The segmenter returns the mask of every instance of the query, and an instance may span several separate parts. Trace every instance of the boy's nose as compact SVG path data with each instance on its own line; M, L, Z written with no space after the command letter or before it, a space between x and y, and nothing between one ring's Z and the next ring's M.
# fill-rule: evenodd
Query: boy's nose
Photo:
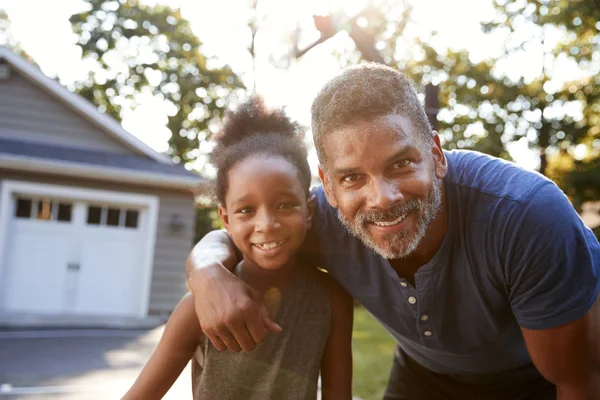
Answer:
M255 231L260 232L268 232L277 229L281 226L276 216L271 213L264 212L258 214L255 227Z

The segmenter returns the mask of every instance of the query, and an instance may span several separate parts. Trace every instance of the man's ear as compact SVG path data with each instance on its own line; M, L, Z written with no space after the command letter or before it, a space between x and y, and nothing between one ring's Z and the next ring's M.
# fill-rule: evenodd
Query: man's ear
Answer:
M230 235L231 237L230 230L229 219L226 208L220 204L218 206L218 213L221 220L229 236Z
M446 158L443 151L438 133L434 130L433 135L432 153L434 165L434 170L435 174L438 179L442 179L446 176L448 168Z
M323 185L324 189L327 199L328 203L334 208L337 208L337 202L335 198L335 196L333 192L332 184L327 175L321 167L319 164L318 169L318 171L319 177Z

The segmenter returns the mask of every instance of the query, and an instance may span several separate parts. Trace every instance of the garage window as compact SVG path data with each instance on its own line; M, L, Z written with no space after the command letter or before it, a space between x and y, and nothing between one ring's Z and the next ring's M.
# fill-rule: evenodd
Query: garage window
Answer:
M125 222L125 227L132 228L136 228L138 225L138 211L132 210L128 210L126 211Z
M72 217L72 203L69 203L46 198L40 199L17 197L16 202L15 217L21 219L33 219L51 221L70 222Z
M139 210L124 209L116 208L117 207L89 205L88 208L87 221L88 225L97 225L117 227L128 228L137 228L139 221Z
M15 216L18 218L29 218L31 217L32 209L32 200L30 199L17 198Z
M57 220L60 221L65 221L63 222L71 221L72 213L72 204L62 203L58 203Z
M45 199L41 200L37 200L37 215L36 219L41 220L52 220L52 211L54 204L51 200Z

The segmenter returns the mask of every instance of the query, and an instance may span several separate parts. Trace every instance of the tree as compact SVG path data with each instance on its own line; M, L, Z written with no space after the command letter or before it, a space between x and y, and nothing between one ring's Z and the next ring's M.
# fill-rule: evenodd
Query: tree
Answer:
M172 134L169 140L169 153L176 162L189 163L197 158L200 144L208 139L222 116L229 96L237 89L243 88L241 81L228 66L209 66L216 61L208 59L201 52L202 43L194 34L188 21L182 17L180 11L163 5L150 6L142 5L136 0L84 0L89 5L88 10L72 16L70 20L84 59L94 66L87 80L78 84L76 90L94 103L103 111L120 120L123 107L135 107L140 94L148 93L164 100L169 111L168 127Z
M558 153L564 155L568 153L573 157L573 149L579 144L592 144L595 139L599 137L600 109L599 95L600 91L600 2L596 0L495 0L497 18L484 26L487 31L507 30L512 41L502 58L506 59L516 53L537 48L543 58L540 70L534 80L520 91L523 114L529 115L530 145L538 149L540 157L540 172L545 174L549 173L548 157ZM570 65L578 72L579 78L571 81L562 79L561 72ZM516 40L515 35L526 26L532 33L528 38Z
M207 141L215 130L224 112L227 101L237 90L245 88L238 77L228 66L217 66L217 62L204 56L201 51L202 43L194 34L188 21L184 19L179 11L162 5L146 6L135 0L84 0L88 5L88 10L72 16L70 20L77 36L84 60L93 65L86 81L76 84L76 91L98 106L100 110L120 120L124 107L136 107L140 94L150 94L164 101L166 107L170 110L167 125L172 134L169 140L169 154L174 161L196 168L203 167L193 162L198 159L201 144ZM196 220L196 241L215 226L217 217L214 209L205 207L197 209Z

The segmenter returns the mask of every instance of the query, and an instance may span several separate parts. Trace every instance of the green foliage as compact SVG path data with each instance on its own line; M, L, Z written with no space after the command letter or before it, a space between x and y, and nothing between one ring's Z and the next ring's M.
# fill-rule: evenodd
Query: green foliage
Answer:
M600 199L600 157L588 162L576 162L573 170L567 174L563 181L563 187L566 193L570 196L577 209L586 201L594 201Z
M194 239L194 243L196 243L208 232L217 229L223 229L216 207L201 207L196 210L196 233Z
M77 85L77 91L97 105L103 111L120 120L122 107L135 107L141 94L150 94L164 100L170 111L168 127L172 134L169 140L169 153L176 162L187 163L197 159L200 143L208 139L224 112L228 96L238 88L243 88L241 81L227 66L210 67L211 61L201 53L201 42L194 34L188 21L182 17L179 11L160 4L152 7L141 4L136 0L84 0L89 5L88 10L72 16L70 20L78 39L77 44L81 48L84 59L94 65L87 80Z
M383 398L384 393L392 364L392 359L395 346L395 341L387 331L362 307L355 307L353 341L353 394L364 400L377 400Z
M525 51L528 44L538 41L543 47L543 67L535 81L525 87L519 94L529 106L524 108L527 113L536 112L539 116L532 127L537 137L529 143L540 150L541 163L540 172L547 173L547 156L553 152L570 153L576 144L591 144L599 136L600 110L600 88L600 3L596 0L579 0L575 1L559 0L495 0L497 18L483 26L486 31L504 30L510 32L511 39L520 28L527 27L533 32L532 37L513 41L501 58L505 58L515 53ZM552 88L552 83L562 71L556 70L559 65L565 65L565 61L577 66L582 76L557 89ZM583 113L583 119L576 114L569 114L566 109L575 104ZM600 147L600 142L596 142L596 149ZM558 40L550 39L558 36Z

